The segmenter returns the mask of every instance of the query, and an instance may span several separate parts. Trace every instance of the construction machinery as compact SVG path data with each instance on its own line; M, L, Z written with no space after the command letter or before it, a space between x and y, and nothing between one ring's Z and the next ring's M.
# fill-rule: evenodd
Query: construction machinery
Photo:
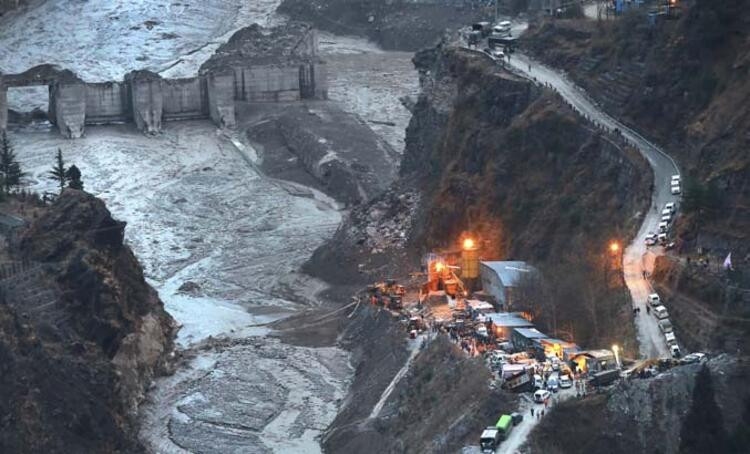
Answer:
M403 298L406 292L406 290L404 286L397 283L396 279L390 279L375 284L368 287L368 292L372 303L394 310L398 310L403 308Z

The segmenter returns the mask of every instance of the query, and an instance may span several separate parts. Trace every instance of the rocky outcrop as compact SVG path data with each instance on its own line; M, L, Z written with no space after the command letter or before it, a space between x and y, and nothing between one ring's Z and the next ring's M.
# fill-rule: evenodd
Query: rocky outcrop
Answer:
M715 452L720 453L738 453L747 451L746 438L750 432L750 390L744 384L750 371L748 359L721 355L707 362L675 367L651 379L632 379L624 381L603 394L591 395L586 399L563 402L555 406L548 417L544 418L531 434L527 447L529 452L553 452L557 453L604 452L615 454L636 452L687 453Z
M141 267L132 252L123 242L125 224L113 219L103 202L83 192L68 189L29 226L9 253L13 258L26 265L0 283L2 298L0 321L10 328L0 331L0 352L8 369L1 379L3 415L0 447L3 452L126 452L139 449L133 429L135 412L153 378L169 369L175 326L155 292L145 281Z

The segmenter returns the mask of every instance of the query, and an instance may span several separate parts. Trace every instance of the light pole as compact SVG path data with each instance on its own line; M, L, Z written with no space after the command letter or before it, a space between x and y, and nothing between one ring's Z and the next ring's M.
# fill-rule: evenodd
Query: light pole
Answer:
M619 358L619 349L618 345L613 345L612 348L612 350L615 356L615 359L617 367L619 370L621 368Z

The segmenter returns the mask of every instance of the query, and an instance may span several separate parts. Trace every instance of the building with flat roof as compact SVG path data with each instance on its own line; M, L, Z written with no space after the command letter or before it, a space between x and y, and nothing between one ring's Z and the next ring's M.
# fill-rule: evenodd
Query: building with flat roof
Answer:
M514 328L511 333L511 341L515 349L520 351L524 351L531 348L535 339L541 339L549 337L535 328Z
M497 338L506 339L510 339L513 328L533 328L534 324L517 313L492 313L486 315L487 321L491 333Z
M480 274L483 290L493 296L501 306L506 310L511 310L513 305L514 289L526 278L532 276L537 272L535 268L522 261L480 261Z

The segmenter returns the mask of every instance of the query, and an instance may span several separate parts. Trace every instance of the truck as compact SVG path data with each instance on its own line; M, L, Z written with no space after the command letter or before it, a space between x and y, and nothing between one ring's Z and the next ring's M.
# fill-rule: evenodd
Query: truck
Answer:
M605 386L610 384L617 380L620 376L620 371L617 369L612 369L598 372L593 374L592 378L590 380L590 384L593 386Z
M494 453L499 445L501 441L500 435L500 431L494 426L490 426L485 429L482 433L480 437L480 447L482 453Z
M502 414L495 426L500 433L500 439L505 440L509 437L514 427L511 415L506 414Z

